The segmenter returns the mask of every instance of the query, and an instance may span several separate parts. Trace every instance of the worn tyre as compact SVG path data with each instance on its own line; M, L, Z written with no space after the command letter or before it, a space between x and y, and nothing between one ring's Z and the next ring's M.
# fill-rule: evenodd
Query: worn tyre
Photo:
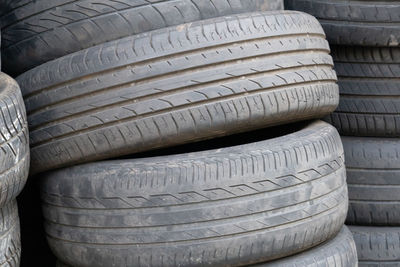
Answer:
M289 9L298 10L314 15L321 23L327 35L329 42L333 44L346 45L377 46L400 46L400 5L399 1L393 0L378 0L380 1L371 0L285 0L285 8Z
M349 226L349 228L353 234L357 249L359 262L359 267L391 267L400 266L400 227L382 227L360 226Z
M128 0L117 1L109 0L39 0L21 1L9 0L2 4L9 11L0 18L4 44L3 51L5 69L8 73L16 75L49 61L80 50L131 35L167 27L209 18L255 11L283 9L283 0L154 0L150 1Z
M349 213L347 219L347 224L372 225L400 225L400 139L390 138L350 137L342 137L345 152L347 175L347 179L349 191Z
M29 151L28 128L25 109L20 89L16 82L4 73L0 73L0 208L8 202L16 197L21 191L27 179L29 168Z
M301 253L280 260L269 262L269 263L253 265L253 267L267 267L274 266L297 267L327 267L331 266L342 267L357 267L358 265L357 253L355 244L352 234L346 226L344 226L337 236L316 247Z
M352 234L346 226L344 226L339 233L339 234L332 239L327 241L316 247L295 255L284 258L283 259L260 264L252 265L252 267L284 266L287 267L326 267L330 266L343 267L357 267L358 265L357 252L354 240ZM58 261L56 267L72 267L59 261Z
M334 237L342 227L347 213L347 190L342 145L337 131L329 124L319 121L311 124L291 134L255 143L194 153L143 159L107 161L76 166L46 173L42 181L42 196L47 238L54 253L61 261L73 266L148 266L241 265L268 261L308 249Z
M327 42L319 23L311 16L299 12L282 11L278 12L245 14L197 22L151 32L94 47L45 64L18 77L24 96L29 120L33 172L37 172L94 160L104 159L151 149L179 144L280 124L324 116L334 110L338 103L338 89Z
M18 211L16 200L13 200L0 209L0 265L10 267L19 267L20 257L21 252L20 233Z
M357 136L365 136L400 137L400 79L400 48L345 47L333 46L332 51L339 82L340 94L340 102L337 109L327 120L338 128L339 132L344 135Z

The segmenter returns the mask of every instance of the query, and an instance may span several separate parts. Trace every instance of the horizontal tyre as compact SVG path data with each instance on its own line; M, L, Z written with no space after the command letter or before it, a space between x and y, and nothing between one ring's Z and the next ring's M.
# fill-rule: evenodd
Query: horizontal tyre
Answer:
M356 244L359 262L359 267L392 267L400 265L400 227L386 227L356 226L349 226L349 228L353 234L354 239Z
M110 0L24 0L20 1L12 0L1 1L0 10L5 9L0 16L0 26L3 30L3 45L4 66L7 73L16 75L49 61L86 48L128 36L157 29L210 18L254 11L278 10L283 8L283 0L153 0L149 1L133 0L122 0L118 1Z
M24 186L28 176L29 166L30 160L29 147L28 126L25 109L20 89L15 80L3 73L0 73L0 208L12 200L20 193Z
M347 219L347 224L374 225L400 225L400 140L393 138L352 137L351 137L342 136L345 153L347 174L347 179L349 191L349 213Z
M344 45L383 46L387 46L400 47L400 5L399 1L393 0L345 0L285 0L285 8L289 9L298 10L314 15L321 23L327 35L329 42L333 44Z
M47 237L51 248L59 260L71 266L151 266L242 265L268 261L287 256L308 249L334 237L341 229L347 213L347 190L342 147L339 135L333 127L319 120L288 135L254 143L194 153L150 158L99 162L81 165L46 173L42 181L42 197Z
M352 234L345 225L341 230L338 235L331 240L329 240L316 247L298 254L268 263L253 265L253 267L267 267L274 266L297 267L320 267L325 266L348 267L358 267L357 251Z
M347 47L343 46L333 46L332 51L339 82L340 94L340 102L338 107L334 113L329 116L328 121L338 128L339 132L344 135L357 136L365 136L400 137L400 48Z
M156 148L175 145L289 122L322 117L335 109L338 103L338 89L332 61L322 28L314 18L303 13L287 11L245 14L196 22L134 36L87 49L42 65L18 77L24 95L29 121L33 172L37 172L90 161L115 157Z

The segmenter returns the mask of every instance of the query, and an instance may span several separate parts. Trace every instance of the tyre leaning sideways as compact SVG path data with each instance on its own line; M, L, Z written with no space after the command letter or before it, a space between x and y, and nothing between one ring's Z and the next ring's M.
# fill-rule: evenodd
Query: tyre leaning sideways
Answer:
M328 121L334 125L342 135L400 137L400 83L398 79L400 76L400 48L392 48L388 47L384 48L360 47L332 46L332 52L339 81L340 95L340 102L338 107L335 112L328 117Z
M357 267L358 265L357 252L354 240L352 234L346 226L343 227L337 236L330 240L316 247L304 252L279 260L263 264L254 265L251 267L270 267L274 266L295 267L320 267L324 266L347 267Z
M1 266L14 267L20 266L19 262L20 262L21 247L20 236L20 230L18 212L17 204L16 200L13 200L0 209L0 262Z
M84 50L42 65L17 77L23 92L28 114L33 172L42 171L89 161L114 157L156 148L175 145L289 122L321 117L333 111L338 103L338 88L328 45L321 27L313 17L303 13L290 11L276 11L274 12L236 15L191 23L134 36Z
M334 237L341 229L347 213L347 189L342 144L335 128L324 122L309 123L290 134L254 143L194 153L142 159L107 161L85 164L46 173L42 181L42 197L47 237L52 250L60 261L72 266L184 266L197 264L222 265L242 265L268 261L297 253L318 245Z
M396 138L349 137L343 136L342 139L345 152L347 175L347 179L349 191L349 213L347 219L347 223L351 224L370 225L400 225L400 144L400 140Z
M353 226L349 226L349 228L353 234L354 239L356 244L359 262L359 267L389 266L400 266L400 227L389 227Z
M119 1L109 0L35 0L23 1L8 0L1 1L0 10L4 9L0 18L0 26L3 30L3 45L4 67L8 74L17 75L43 63L86 48L124 37L165 27L216 17L255 11L277 10L283 8L283 0L163 0L141 1L123 0Z
M10 77L4 73L0 73L0 160L0 208L16 197L20 193L26 182L28 175L30 159L29 152L28 127L25 109L20 89L16 82Z
M400 46L400 2L395 0L378 0L380 1L369 0L285 0L285 8L295 10L303 11L316 17L321 23L328 37L328 41L332 44L369 46L391 46L396 47Z

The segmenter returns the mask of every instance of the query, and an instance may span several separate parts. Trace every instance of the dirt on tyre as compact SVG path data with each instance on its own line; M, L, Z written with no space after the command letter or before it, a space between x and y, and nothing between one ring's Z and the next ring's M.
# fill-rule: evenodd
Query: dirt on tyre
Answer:
M20 266L21 244L20 239L20 228L19 221L17 204L16 200L13 200L0 209L0 262L1 266L16 267Z
M17 78L23 92L29 120L32 162L32 171L37 172L94 160L105 159L152 149L191 142L279 124L321 117L330 113L337 107L339 94L329 46L319 23L313 17L303 13L290 11L244 14L201 21L146 33L93 47L45 64L25 73Z
M3 30L3 45L4 66L7 73L17 75L43 63L86 48L139 33L210 18L235 14L258 11L276 10L283 9L283 0L164 0L142 1L123 0L119 1L109 0L24 0L20 1L12 0L7 0L0 3L0 10L4 10L0 15L0 26Z
M110 266L112 262L117 266L189 266L206 264L217 265L242 265L268 261L294 254L308 249L334 237L341 229L347 213L348 200L342 144L335 128L324 122L318 121L301 127L287 135L249 144L191 153L150 158L99 162L81 165L46 173L42 182L42 199L48 243L59 260L73 266Z
M332 239L325 242L318 246L295 255L268 263L254 265L251 267L267 267L272 266L299 267L326 266L347 267L357 267L358 263L356 246L351 231L344 225L340 232Z
M381 226L377 227L365 226L348 226L352 233L356 244L359 262L359 267L392 266L400 266L400 227L385 227Z
M2 207L15 198L20 193L24 186L28 176L30 159L29 148L28 126L25 108L20 89L15 80L5 74L0 72L0 160L0 207Z
M377 46L385 46L400 47L400 5L399 1L393 0L381 0L377 1L373 0L350 0L346 1L340 0L285 0L285 8L295 10L303 11L317 17L321 23L327 35L328 40L331 44L346 45Z
M330 115L327 120L336 127L342 135L353 136L400 137L400 83L398 79L400 76L400 48L347 47L345 46L332 46L332 55L334 59L340 91L340 100L339 105L335 112Z

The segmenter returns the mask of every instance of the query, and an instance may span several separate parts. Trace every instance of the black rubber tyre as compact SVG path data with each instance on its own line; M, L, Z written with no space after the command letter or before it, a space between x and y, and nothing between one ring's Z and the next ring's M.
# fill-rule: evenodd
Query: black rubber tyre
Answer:
M57 261L56 266L57 267L72 267L59 261Z
M4 66L6 72L14 75L19 74L43 63L86 48L124 37L165 27L216 17L255 11L278 10L283 8L283 0L154 0L150 1L134 0L36 0L24 1L7 0L3 5L10 11L0 18L3 34L4 48L3 46ZM19 2L23 2L22 6Z
M337 236L330 240L316 247L301 253L280 260L269 262L269 263L253 265L253 267L267 267L271 266L298 267L327 267L331 266L340 267L357 267L358 265L357 253L355 244L352 234L346 226L344 226Z
M29 153L28 127L23 99L18 85L14 80L5 74L0 73L0 208L8 202L16 197L20 193L24 186L28 175L30 158Z
M339 94L328 45L318 22L312 17L303 13L288 11L246 14L201 21L156 31L97 46L45 64L18 77L24 96L29 120L33 172L37 172L94 160L104 159L146 150L190 142L289 122L321 117L333 111L337 107Z
M372 225L400 225L400 140L393 138L350 137L342 137L345 153L350 204L349 205L349 213L347 219L347 224Z
M400 2L397 0L338 0L285 0L285 8L289 9L302 11L314 15L321 23L327 35L328 40L331 44L348 45L377 46L400 46Z
M338 128L339 132L344 135L367 136L400 137L400 48L341 47L336 46L332 48L332 54L338 76L340 92L340 103L335 113L331 114L328 121Z
M19 267L20 258L21 252L20 233L18 211L16 200L13 200L0 209L0 266L15 267Z
M381 227L359 226L349 226L349 228L353 234L354 239L356 244L359 262L359 267L393 267L400 266L400 227Z
M42 182L42 197L46 231L49 243L54 253L61 261L73 266L190 266L202 265L222 266L241 265L267 261L293 254L317 245L335 236L341 228L346 217L348 200L342 145L337 131L329 124L317 121L291 134L255 143L194 153L151 158L100 162L76 166L46 173Z

